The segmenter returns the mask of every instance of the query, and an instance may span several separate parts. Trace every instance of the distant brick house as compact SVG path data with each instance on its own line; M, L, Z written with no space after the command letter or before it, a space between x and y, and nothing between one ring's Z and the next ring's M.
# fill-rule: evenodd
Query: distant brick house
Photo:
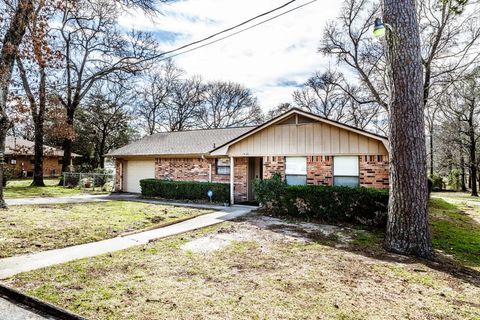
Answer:
M5 154L5 164L13 169L13 178L26 177L32 177L34 168L34 142L20 138L8 136L6 139ZM44 154L43 169L45 177L57 177L61 175L62 171L63 150L48 146L44 146ZM72 157L78 157L79 155L73 153Z
M116 191L132 192L136 193L140 192L139 180L147 178L168 179L186 181L206 181L227 183L231 184L231 203L254 200L252 182L257 178L261 179L270 178L274 172L279 172L288 184L338 185L389 188L388 141L385 137L320 117L298 109L293 109L257 127L231 128L158 133L116 150L107 155L116 159Z

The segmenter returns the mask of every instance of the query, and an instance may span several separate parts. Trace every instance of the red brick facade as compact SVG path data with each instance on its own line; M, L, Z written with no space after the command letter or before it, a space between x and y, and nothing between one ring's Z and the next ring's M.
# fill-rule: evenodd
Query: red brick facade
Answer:
M192 181L229 183L230 179L229 175L216 175L215 159L189 158L157 158L155 165L155 178L164 180L169 179L181 181Z
M360 156L360 185L365 187L380 188L389 188L389 162L387 156L372 156Z
M123 191L123 187L124 161L120 159L116 159L115 164L115 183L114 188L115 192L119 192Z
M234 201L237 202L248 201L247 195L248 185L248 158L242 157L244 158L235 158L234 167Z
M217 175L215 166L216 162L215 159L189 158L157 158L155 161L155 178L160 179L169 179L183 181L209 181L223 183L230 183L230 175ZM388 188L389 184L389 177L388 156L359 156L360 174L359 178L361 187ZM307 156L307 184L316 185L333 185L333 156ZM235 158L234 169L234 198L236 202L247 201L248 185L248 157ZM285 178L285 156L265 156L263 159L263 179L271 178L274 172L278 172ZM124 162L117 158L116 165L116 171L115 190L122 191L123 171Z
M333 156L307 156L307 184L318 185L324 185L328 186L333 185Z
M368 155L370 156L360 156L359 162L360 168L360 186L376 188L389 188L389 164L387 156ZM307 184L312 185L324 185L329 186L333 185L333 156L307 156ZM281 156L273 157L269 156L264 158L264 179L269 178L276 172L279 172L284 179L285 173L285 157Z
M285 175L285 157L283 156L266 156L264 157L263 158L263 179L267 179L271 178L274 173L279 172L282 176L283 179Z
M22 172L25 172L29 177L33 176L34 166L34 156L7 156L5 160L7 166L13 168L13 177L22 177ZM44 177L57 177L61 175L62 171L62 166L61 162L62 158L60 157L45 156L43 160L43 173ZM12 165L12 159L16 163Z

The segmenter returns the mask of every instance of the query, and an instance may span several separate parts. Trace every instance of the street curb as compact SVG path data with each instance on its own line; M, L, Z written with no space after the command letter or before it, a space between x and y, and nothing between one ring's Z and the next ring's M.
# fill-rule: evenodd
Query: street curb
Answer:
M27 295L15 289L6 286L0 283L0 296L13 303L20 307L33 312L41 316L47 317L47 319L72 320L88 320L81 316L49 303Z

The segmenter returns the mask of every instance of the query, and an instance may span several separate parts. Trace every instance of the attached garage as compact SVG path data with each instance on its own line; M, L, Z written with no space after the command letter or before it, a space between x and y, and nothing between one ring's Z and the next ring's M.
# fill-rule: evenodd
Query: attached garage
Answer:
M126 162L124 169L124 191L132 193L141 193L140 180L144 179L155 178L155 160L130 160Z

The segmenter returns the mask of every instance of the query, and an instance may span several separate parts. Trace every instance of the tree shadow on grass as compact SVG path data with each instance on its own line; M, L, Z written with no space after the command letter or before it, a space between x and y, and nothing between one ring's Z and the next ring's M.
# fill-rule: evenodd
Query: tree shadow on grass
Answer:
M343 242L335 234L327 235L321 232L306 231L299 223L305 223L294 219L293 223L271 225L266 229L295 237L295 233L301 238L307 238L313 242L332 247L336 249L387 262L410 264L420 263L427 267L450 275L475 286L480 288L480 224L457 206L440 199L435 199L430 202L430 220L432 239L436 252L436 257L431 260L422 259L417 257L400 255L388 252L383 249L384 231L377 229L372 229L355 226L338 226L351 236L351 241ZM293 218L284 221L291 223Z

